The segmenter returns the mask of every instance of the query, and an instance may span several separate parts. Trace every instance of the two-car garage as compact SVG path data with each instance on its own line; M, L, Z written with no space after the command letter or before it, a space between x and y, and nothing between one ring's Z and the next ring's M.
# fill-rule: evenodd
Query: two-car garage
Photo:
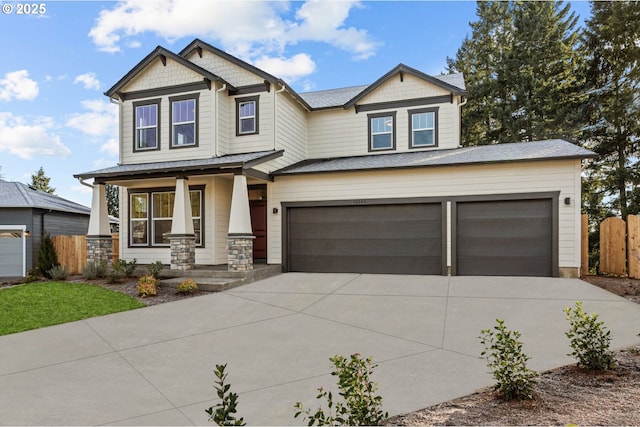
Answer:
M404 274L445 274L449 271L455 275L558 276L557 233L558 193L534 193L532 194L443 198L439 200L359 200L343 202L310 202L285 204L285 269L289 271L316 272L348 272Z

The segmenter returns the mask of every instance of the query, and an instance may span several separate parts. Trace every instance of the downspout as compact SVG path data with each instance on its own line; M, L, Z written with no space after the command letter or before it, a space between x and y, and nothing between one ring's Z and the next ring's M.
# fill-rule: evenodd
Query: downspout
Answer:
M465 105L466 105L468 97L464 97L464 101L462 94L460 97L461 101L458 105L459 115L458 113L459 121L459 142L458 146L462 148L462 126L461 111L461 107Z
M219 136L219 93L227 89L227 85L225 82L220 89L216 90L215 97L214 126L215 124L214 145L214 158L219 156L218 144Z
M119 147L122 140L122 132L123 114L122 101L114 98L115 97L109 97L109 101L113 104L118 105L119 111L118 141ZM122 150L119 149L119 160L118 164L122 164ZM89 186L93 188L91 185L85 183L80 180L83 185Z
M275 92L274 91L273 106L274 117L273 122L273 151L277 150L277 139L276 135L277 121L277 101L276 103L277 94L281 93L286 90L286 86L284 84L280 83L281 87L282 88Z

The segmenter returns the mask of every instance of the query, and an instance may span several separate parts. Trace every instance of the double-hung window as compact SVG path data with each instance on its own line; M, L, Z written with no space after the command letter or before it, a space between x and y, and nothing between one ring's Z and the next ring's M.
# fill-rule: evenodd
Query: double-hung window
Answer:
M190 146L197 146L197 122L198 94L193 94L184 96L170 98L171 134L171 148L185 147Z
M396 113L394 112L370 114L369 113L368 118L369 123L368 127L369 143L369 151L388 150L395 149L395 125Z
M259 96L254 96L252 97L236 98L237 121L236 122L236 135L242 135L255 134L259 133L258 130Z
M147 246L149 242L148 237L148 194L144 193L135 193L130 195L130 240L129 242L131 246Z
M437 146L437 128L438 108L426 108L428 109L409 110L409 144L410 148L433 147Z
M134 151L151 150L156 150L160 148L159 130L160 128L160 100L150 100L152 101L137 102L133 104L134 110Z

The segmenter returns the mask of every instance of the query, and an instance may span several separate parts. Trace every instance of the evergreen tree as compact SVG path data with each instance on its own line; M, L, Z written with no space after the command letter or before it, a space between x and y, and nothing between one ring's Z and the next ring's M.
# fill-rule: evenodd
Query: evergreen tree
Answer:
M41 244L39 248L37 260L37 267L41 274L48 278L52 278L49 272L52 268L60 265L57 256L53 242L49 234L45 234L42 239Z
M118 186L110 184L106 184L105 189L106 196L107 202L108 215L116 217L119 217L119 191Z
M55 194L55 188L50 186L50 178L46 176L42 166L41 166L36 174L31 174L31 186L36 189L50 194Z
M595 151L600 156L591 164L591 169L599 171L604 177L600 185L604 194L609 197L612 209L619 213L624 219L630 214L637 213L640 206L640 173L638 172L640 151L640 1L620 1L618 2L591 2L592 17L588 20L583 40L584 51L588 52L586 75L589 91L589 97L587 102L589 122L584 132L587 147Z

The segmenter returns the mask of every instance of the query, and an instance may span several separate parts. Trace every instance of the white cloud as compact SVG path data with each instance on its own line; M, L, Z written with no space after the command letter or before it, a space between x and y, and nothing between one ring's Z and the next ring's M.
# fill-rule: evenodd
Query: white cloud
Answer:
M37 117L30 120L19 116L15 116L11 113L4 112L0 112L0 152L5 151L24 159L30 159L35 156L67 157L71 154L71 150L62 143L59 136L52 133L52 129L54 125L53 119L49 117Z
M0 80L0 100L9 101L13 99L22 100L32 100L36 98L39 92L39 90L37 82L29 78L28 71L26 70L20 70L6 73L3 79Z
M316 65L309 55L301 53L290 58L276 57L262 57L256 60L255 64L257 67L274 75L280 77L289 82L295 81L299 78L314 73Z
M67 121L66 125L72 128L79 130L88 135L96 137L117 137L118 133L118 106L109 102L97 99L98 100L88 100L80 102L87 112L72 115Z
M346 20L353 9L361 6L360 2L351 0L331 1L308 0L296 10L293 19L284 18L285 14L291 16L289 9L291 5L300 5L295 2L241 1L209 2L211 12L205 13L191 0L168 0L146 1L127 0L119 2L111 9L101 11L89 35L99 50L118 53L123 45L138 46L133 37L148 32L154 33L170 42L178 38L189 36L218 41L224 50L249 62L265 61L269 57L277 61L294 62L294 58L284 59L287 46L306 41L325 43L353 54L356 59L369 58L379 46L366 30L346 26ZM312 72L316 67L310 67L311 59L308 54L304 65L299 57L297 66L305 66L306 72ZM296 72L293 77L298 78L303 75Z
M79 84L77 83L83 84L84 88L87 89L99 90L101 86L100 81L96 78L96 74L92 72L79 75L74 79L74 84Z
M117 156L119 153L119 144L117 139L109 139L108 141L101 146L99 151L101 152L105 152L113 156Z

